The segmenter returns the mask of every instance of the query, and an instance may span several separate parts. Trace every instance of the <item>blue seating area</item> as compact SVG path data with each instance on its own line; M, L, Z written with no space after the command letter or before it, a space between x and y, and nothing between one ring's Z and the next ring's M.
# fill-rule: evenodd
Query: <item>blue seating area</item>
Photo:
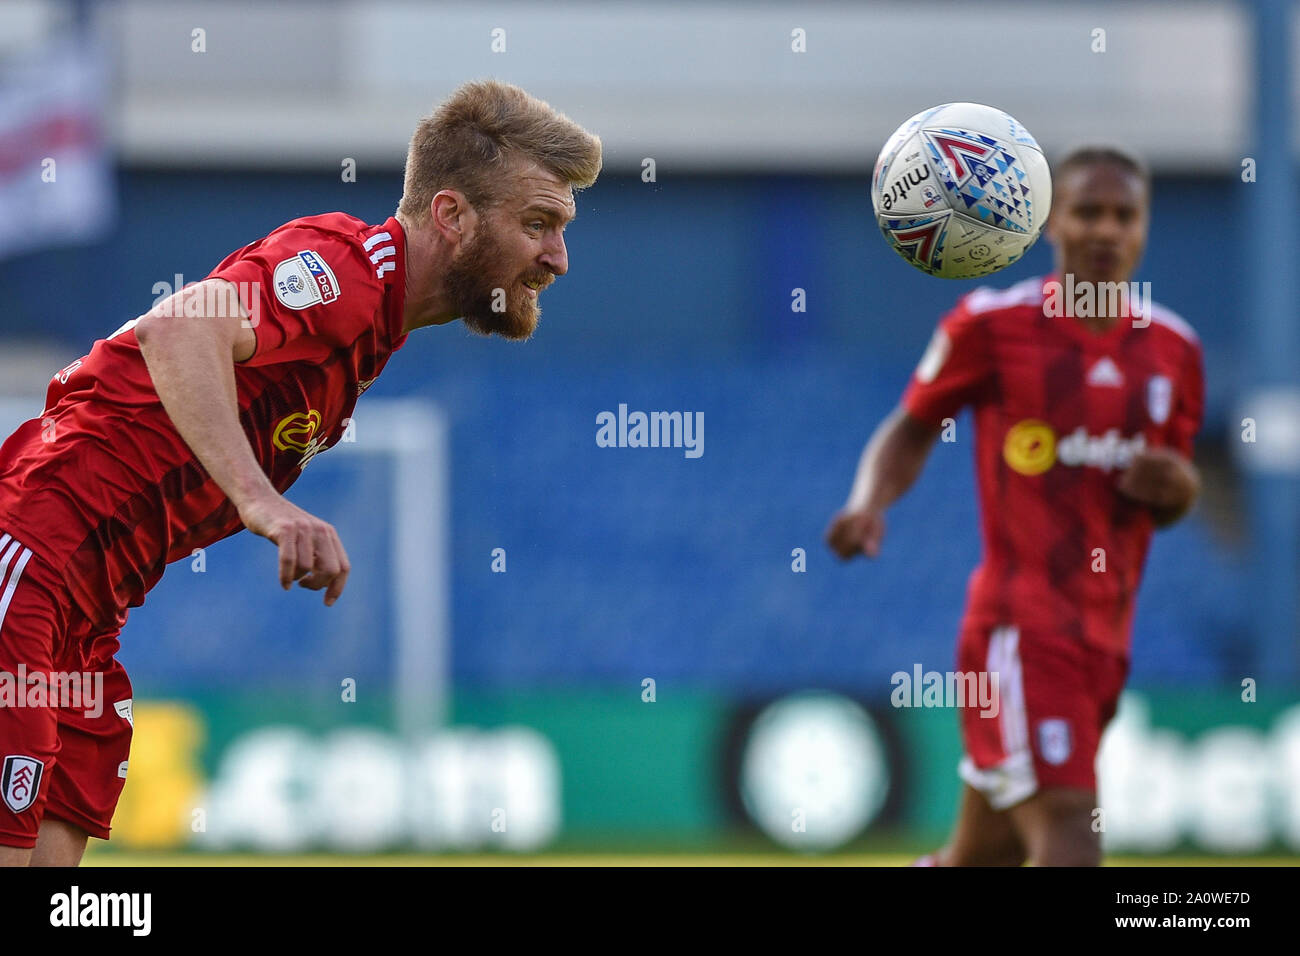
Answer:
M916 488L893 510L881 560L842 566L822 546L822 530L845 496L863 441L896 401L938 315L966 288L911 273L874 236L863 180L697 178L649 186L629 176L603 182L582 198L570 242L572 273L547 294L538 338L522 346L473 338L458 326L417 331L364 399L417 395L437 401L451 418L453 676L463 686L627 685L655 677L661 700L685 684L746 694L810 684L886 695L895 669L949 668L968 577L979 550L969 441L938 447ZM154 689L301 680L335 696L341 675L386 682L392 658L382 507L388 485L382 468L353 461L311 467L290 497L336 522L356 566L344 600L327 611L316 594L280 592L274 581L274 548L251 535L213 547L202 576L178 563L127 626L123 656L137 683ZM13 292L11 333L55 333L74 356L150 303L150 286L179 272L196 280L229 251L292 216L339 207L380 222L395 203L399 179L390 173L343 186L323 176L159 174L138 170L125 176L119 241L100 250L46 254L93 280L38 290L22 258L0 265L0 277ZM1133 679L1140 684L1238 679L1247 661L1245 571L1195 517L1156 538L1136 622ZM1214 182L1177 180L1157 189L1157 227L1148 266L1158 299L1188 313L1207 343L1212 428L1220 427L1235 385L1230 302L1233 273L1184 275L1177 262L1199 242L1190 209L1230 200ZM688 459L680 448L597 448L596 415L622 403L632 410L703 412L704 454ZM1006 282L1050 268L1049 250L1042 243ZM807 288L808 313L792 313L790 289ZM491 573L491 551L506 548L508 572ZM806 549L806 573L791 571L793 549ZM795 212L774 219L773 196ZM344 503L340 488L364 489Z
M654 676L663 695L684 684L749 693L813 684L887 694L889 674L916 664L948 670L970 570L979 558L970 444L938 445L920 481L893 511L881 559L841 566L821 544L825 523L844 498L863 438L892 405L908 370L829 357L792 362L761 360L725 366L608 366L593 375L575 362L442 372L414 390L439 400L452 420L453 673L461 685L530 687L582 683L636 685ZM213 548L204 576L177 564L127 628L127 661L162 678L246 681L278 674L317 675L328 692L340 674L386 680L391 657L387 627L387 570L368 564L386 557L383 467L324 456L310 467L290 496L335 521L357 567L344 600L327 612L305 591L286 596L274 586L274 548L257 538L233 540ZM1156 536L1135 630L1134 679L1154 683L1233 678L1242 671L1240 573L1213 545L1198 519ZM680 448L597 448L595 415L623 401L632 409L703 411L704 455L690 460ZM430 344L394 360L403 377L373 393L404 392ZM492 573L491 552L506 549L507 573ZM807 571L791 571L794 548L805 548ZM341 489L356 487L364 501L341 501ZM234 604L220 596L224 587L246 590Z

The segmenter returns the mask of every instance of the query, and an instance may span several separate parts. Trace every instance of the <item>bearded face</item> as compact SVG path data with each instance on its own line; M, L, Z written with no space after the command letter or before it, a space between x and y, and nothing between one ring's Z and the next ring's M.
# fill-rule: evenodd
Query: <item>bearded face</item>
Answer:
M481 335L496 334L508 339L521 341L529 338L538 325L541 313L537 300L537 294L554 280L553 275L533 261L512 257L499 237L499 228L490 217L483 216L471 239L465 244L449 267L444 280L455 309L469 329Z

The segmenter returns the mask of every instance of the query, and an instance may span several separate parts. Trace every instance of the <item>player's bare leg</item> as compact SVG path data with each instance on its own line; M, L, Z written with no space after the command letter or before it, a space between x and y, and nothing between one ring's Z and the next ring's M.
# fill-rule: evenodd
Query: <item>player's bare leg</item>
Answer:
M0 846L0 867L27 867L33 852L32 848L22 848L7 846Z
M947 845L933 856L936 866L1021 866L1027 857L1026 849L1007 813L994 810L982 794L968 784L964 784L957 822Z
M79 865L85 850L89 836L85 830L65 821L53 819L44 819L40 825L36 847L31 851L30 866L49 866L74 867Z
M1093 791L1076 788L1053 787L1045 789L1012 808L1007 813L1028 850L1029 859L1035 866L1098 866L1101 862L1100 834L1093 828L1093 812L1097 805L1096 796Z

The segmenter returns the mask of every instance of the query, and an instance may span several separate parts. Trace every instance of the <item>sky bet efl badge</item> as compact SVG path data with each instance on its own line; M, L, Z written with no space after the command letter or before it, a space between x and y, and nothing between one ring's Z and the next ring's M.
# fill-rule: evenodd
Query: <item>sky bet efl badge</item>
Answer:
M300 310L317 305L328 304L339 297L339 289L335 276L323 259L313 251L305 250L277 265L274 274L275 293L280 302L291 309Z

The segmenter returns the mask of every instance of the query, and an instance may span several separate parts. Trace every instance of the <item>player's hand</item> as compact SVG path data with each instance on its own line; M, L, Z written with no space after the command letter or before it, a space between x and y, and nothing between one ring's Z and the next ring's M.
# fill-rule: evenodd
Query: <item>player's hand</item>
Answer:
M324 600L325 606L331 606L342 593L350 570L350 562L334 527L293 504L279 494L259 499L240 508L239 515L248 530L275 543L279 549L279 581L286 591L294 581L311 591L328 587Z
M861 554L874 558L878 556L885 529L884 515L876 511L842 511L834 517L826 533L826 541L831 550L844 561Z
M1120 476L1117 485L1119 491L1132 499L1156 509L1175 509L1189 504L1196 494L1198 482L1191 464L1180 454L1168 448L1150 448L1136 454L1129 466Z

